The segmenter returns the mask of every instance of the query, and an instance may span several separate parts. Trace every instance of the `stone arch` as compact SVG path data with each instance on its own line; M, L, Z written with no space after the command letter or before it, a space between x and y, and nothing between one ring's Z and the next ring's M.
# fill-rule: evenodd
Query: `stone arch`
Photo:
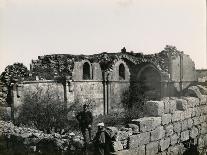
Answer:
M137 74L137 79L139 84L141 88L140 88L145 98L155 100L159 100L161 97L161 72L157 67L150 63L146 63L148 64L143 64L139 70Z
M92 77L91 72L92 74L91 69L91 65L88 61L84 61L86 62L83 62L83 68L82 73L83 71L83 77L82 75L83 79L84 80L88 80L92 79Z

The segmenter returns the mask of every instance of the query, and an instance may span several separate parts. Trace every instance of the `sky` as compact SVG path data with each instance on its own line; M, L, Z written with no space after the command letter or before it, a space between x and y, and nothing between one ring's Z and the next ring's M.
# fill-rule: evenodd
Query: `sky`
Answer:
M37 59L38 56L48 54L93 54L103 52L119 52L121 48L126 47L127 51L141 52L147 54L160 52L167 45L171 45L176 46L178 50L184 51L184 53L189 55L195 62L197 68L207 68L206 39L206 0L0 0L0 72L2 72L6 66L18 62L24 63L28 68L32 59Z

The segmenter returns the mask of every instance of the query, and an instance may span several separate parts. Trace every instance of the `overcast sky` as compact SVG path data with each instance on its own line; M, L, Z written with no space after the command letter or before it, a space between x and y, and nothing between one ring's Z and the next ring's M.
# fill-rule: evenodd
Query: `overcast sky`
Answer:
M124 45L128 51L142 52L146 54L158 52L164 48L166 44L173 45L187 54L196 62L196 68L207 68L206 43L206 5L205 0L0 0L0 73L6 66L15 62L22 62L28 67L32 59L36 59L40 55L57 53L76 54L92 54L100 52L119 52Z

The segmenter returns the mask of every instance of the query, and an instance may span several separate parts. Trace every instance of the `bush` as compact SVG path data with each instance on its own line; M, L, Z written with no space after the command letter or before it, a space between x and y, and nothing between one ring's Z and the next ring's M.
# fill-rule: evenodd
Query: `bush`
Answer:
M24 97L23 104L22 106L21 106L19 115L16 121L16 124L22 124L27 126L31 126L37 128L37 129L49 132L53 129L55 129L55 131L60 131L65 128L68 124L67 113L68 115L68 109L66 106L65 102L61 101L60 99L56 97L58 93L53 90L51 90L51 92L49 87L48 90L44 92L42 88L38 87L37 90L38 91L26 93Z

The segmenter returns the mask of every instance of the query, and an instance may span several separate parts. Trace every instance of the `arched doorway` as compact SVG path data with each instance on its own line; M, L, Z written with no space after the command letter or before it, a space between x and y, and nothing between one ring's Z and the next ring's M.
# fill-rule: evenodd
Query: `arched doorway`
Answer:
M145 98L145 99L150 100L160 100L161 96L161 82L160 84L161 78L160 73L158 69L153 65L152 64L148 64L144 66L143 66L138 73L138 76L137 76L140 86L141 91L143 94Z

